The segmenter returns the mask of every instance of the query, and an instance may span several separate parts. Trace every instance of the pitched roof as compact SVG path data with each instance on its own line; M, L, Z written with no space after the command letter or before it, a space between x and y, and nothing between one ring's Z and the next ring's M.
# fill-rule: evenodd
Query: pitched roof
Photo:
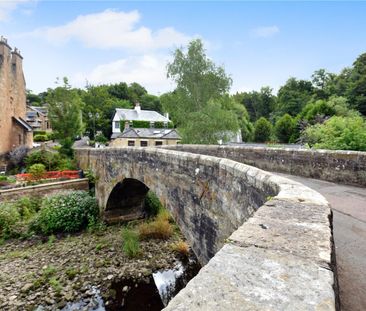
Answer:
M47 107L33 106L27 106L34 111L35 111L43 115L47 115L48 113L48 109Z
M111 138L113 139L116 138L145 138L166 139L181 139L181 138L175 129L166 129L146 128L128 128L122 133L114 133Z
M24 120L20 117L18 118L13 116L12 118L20 125L28 131L30 132L32 131L32 127Z
M119 120L138 121L160 122L169 122L170 120L166 117L155 111L148 110L126 109L116 108L116 112L115 113L119 118Z

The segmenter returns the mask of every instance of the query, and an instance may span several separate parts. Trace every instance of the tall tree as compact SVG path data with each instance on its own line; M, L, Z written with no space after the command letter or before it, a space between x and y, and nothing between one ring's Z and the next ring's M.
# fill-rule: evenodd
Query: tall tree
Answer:
M76 136L81 135L83 129L81 108L82 110L83 103L76 89L72 89L68 82L66 76L63 80L63 85L59 86L54 89L48 89L47 101L49 109L49 115L54 133L59 140L65 152L70 155L72 142L75 140Z
M350 76L350 82L347 93L349 101L352 107L356 109L364 115L366 115L366 53L359 56L353 64L353 67Z
M262 87L259 92L256 91L241 93L234 95L237 101L244 105L248 112L250 116L250 120L255 121L261 117L269 118L276 107L276 97L272 93L272 88L268 87Z
M314 94L314 87L310 81L302 80L298 80L294 78L289 78L285 85L280 88L278 92L278 105L279 111L277 112L281 115L287 113L293 116L299 113L302 109L311 99Z
M174 54L174 61L167 66L168 71L167 76L177 83L177 91L183 92L190 100L192 105L190 108L191 111L198 111L206 105L210 99L216 99L229 91L232 81L230 77L226 75L223 67L217 66L209 59L207 57L201 40L197 39L190 42L186 53L181 49L177 49Z
M201 40L197 39L190 42L186 52L181 49L177 49L174 54L174 60L167 67L167 76L175 81L177 85L176 90L168 95L162 97L162 102L165 109L174 117L173 121L178 125L181 131L184 142L197 143L215 143L219 140L227 141L229 138L229 133L236 132L239 128L235 113L229 110L223 108L223 95L227 93L231 85L231 78L227 76L223 68L214 64L207 56ZM171 102L167 103L168 97Z

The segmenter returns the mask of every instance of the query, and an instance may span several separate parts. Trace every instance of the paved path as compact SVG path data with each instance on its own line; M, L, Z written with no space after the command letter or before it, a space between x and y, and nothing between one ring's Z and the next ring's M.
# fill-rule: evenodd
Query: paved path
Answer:
M342 311L366 311L366 188L362 188L337 184L319 180L283 174L275 173L277 174L299 182L321 193L328 201L331 204L333 212L333 228L336 252L337 267L340 292L341 307Z

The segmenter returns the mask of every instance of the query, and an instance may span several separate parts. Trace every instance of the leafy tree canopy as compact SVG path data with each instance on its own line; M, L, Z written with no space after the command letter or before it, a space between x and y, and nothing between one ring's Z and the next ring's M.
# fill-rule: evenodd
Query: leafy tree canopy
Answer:
M53 89L48 89L47 101L49 109L49 118L50 118L55 137L59 139L63 147L71 147L72 141L83 132L82 115L81 110L84 104L76 89L72 89L68 82L67 78L63 78L63 84ZM56 83L60 83L59 79Z

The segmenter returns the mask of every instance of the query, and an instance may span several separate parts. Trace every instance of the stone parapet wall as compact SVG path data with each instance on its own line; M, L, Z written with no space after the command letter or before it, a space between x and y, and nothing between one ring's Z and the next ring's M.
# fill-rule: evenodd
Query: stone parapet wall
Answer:
M22 197L27 196L43 196L56 193L61 191L68 190L89 190L89 185L87 177L82 179L77 179L69 180L65 181L53 182L31 186L22 187L4 190L0 190L0 202L4 201L8 201L15 200Z
M92 169L97 176L96 191L97 199L104 207L109 194L116 183L126 178L135 178L143 182L154 191L170 211L201 262L205 265L198 274L167 306L167 310L335 310L337 303L334 254L331 224L331 213L329 204L320 194L300 184L247 165L230 160L211 156L153 148L108 148L104 149L76 149L76 156L83 169Z
M198 145L178 145L176 146L167 146L163 149L172 149L180 151L210 155L229 159L257 167L265 170L325 180L338 183L356 185L366 187L366 152L346 151L319 150L297 149L262 147L240 146Z

